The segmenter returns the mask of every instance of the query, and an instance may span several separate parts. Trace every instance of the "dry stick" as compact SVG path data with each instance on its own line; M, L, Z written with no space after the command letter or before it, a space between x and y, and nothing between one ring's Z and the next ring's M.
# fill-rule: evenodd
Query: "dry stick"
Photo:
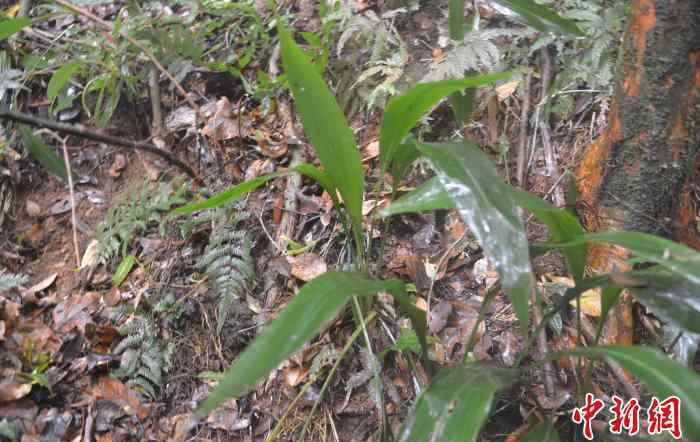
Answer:
M62 138L52 131L47 129L42 129L36 132L39 133L46 133L50 135L61 142L62 146L64 161L67 173L67 177L69 189L69 193L71 204L72 235L76 261L76 267L80 268L81 264L81 260L77 234L76 207L73 181L72 178L72 171L68 154L66 138Z
M284 210L277 231L276 237L279 244L283 242L282 237L293 238L296 225L297 195L301 186L302 179L301 174L297 172L293 172L288 176L286 186L284 193ZM294 121L289 104L286 100L278 100L278 112L282 119L288 125L287 129L297 140L299 138L294 125ZM280 46L278 43L273 50L269 64L269 73L272 78L276 78L280 71L278 65L281 52ZM304 149L302 145L298 145L293 151L289 169L293 169L306 161Z
M177 167L194 179L199 180L197 174L187 165L167 152L150 143L129 141L123 138L101 134L94 131L82 125L73 125L49 120L14 111L6 110L0 110L0 119L4 119L26 124L36 127L51 129L51 130L114 145L137 150L141 150L149 152L161 157L169 163Z
M156 66L159 71L163 74L172 82L176 89L180 94L196 112L199 118L203 121L204 116L199 106L185 90L179 81L162 65L151 51L145 46L130 36L126 33L120 34L131 44L138 48ZM77 14L85 17L98 24L108 31L113 32L114 30L113 26L99 17L84 9L70 3L64 0L54 0L54 2Z
M556 156L551 140L551 134L548 120L541 120L539 127L541 133L544 150L545 163L548 174L554 182L558 182L559 174ZM539 107L543 106L547 102L550 88L552 73L552 61L547 47L541 49L542 59L542 85L541 89ZM563 193L561 188L556 185L554 193L554 202L556 206L561 207L565 205Z
M552 375L555 371L551 361L547 360L544 364L543 371L545 393L547 397L551 397L554 392L554 383ZM537 294L538 292L536 282L531 275L531 283L533 288L531 292L531 296L533 309L533 320L536 325L542 322L542 313ZM543 358L549 353L547 341L546 330L542 330L537 337L538 349Z
M532 71L528 70L523 91L523 102L521 112L521 121L517 159L516 179L521 187L525 187L525 182L527 154L527 137L528 118L530 106L530 89L531 85Z

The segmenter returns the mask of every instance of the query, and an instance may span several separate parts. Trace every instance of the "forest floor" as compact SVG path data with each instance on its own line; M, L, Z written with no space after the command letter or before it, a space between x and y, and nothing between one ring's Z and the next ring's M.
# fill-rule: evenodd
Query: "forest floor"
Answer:
M241 218L230 226L250 240L255 277L232 311L222 318L217 292L198 264L219 224L215 220L166 216L168 210L189 200L290 166L292 162L316 162L287 93L279 93L274 106L246 92L239 78L207 69L193 69L181 81L205 110L203 137L195 136L176 121L191 108L160 79L164 117L160 138L171 152L204 176L204 183L194 185L174 168L146 153L71 136L65 141L75 176L74 193L23 152L20 142L8 145L1 158L12 182L13 204L0 231L0 262L7 271L28 276L22 290L0 296L0 362L4 379L0 393L1 441L12 433L23 441L93 440L263 441L281 421L277 440L294 440L318 398L321 406L309 420L309 440L377 441L377 414L372 398L373 360L356 344L340 365L323 397L318 396L326 374L355 328L349 310L247 394L226 404L193 426L191 418L222 372L305 283L328 269L341 268L350 260L350 243L326 193L309 179L276 178L232 206L225 219ZM396 216L384 232L371 218L390 198L388 190L376 201L367 193L363 214L373 240L373 272L383 278L397 277L415 284L418 305L430 310L429 331L435 339L433 359L442 366L461 360L486 293L498 280L477 243L455 211ZM447 103L434 110L428 139L440 139L458 132L475 141L493 158L506 181L515 182L516 147L521 141L521 115L526 93L534 110L542 91L540 58L528 60L536 74L527 90L520 80L478 93L472 123L460 128L451 120ZM376 353L381 356L386 411L396 435L416 394L421 368L411 369L412 360L396 350L402 322L383 317L370 330ZM574 171L585 146L604 129L608 95L600 93L575 95L576 108L565 117L550 120L550 146L558 176ZM556 376L560 394L545 395L542 375L533 375L528 398L515 388L500 398L481 440L514 441L530 414L541 408L566 410L572 396L570 366L562 363ZM409 52L397 88L423 78L431 61L442 56L440 37L446 35L447 19L442 8L428 4L404 13L395 25ZM511 367L522 345L513 308L503 294L496 295L478 332L472 358ZM369 185L377 181L379 109L367 109L363 97L343 93L360 149ZM141 93L121 102L102 132L132 140L152 139L149 94ZM533 148L525 188L549 200L561 198L567 180L553 179L539 140ZM551 253L535 260L536 277L547 298L556 297L567 282L562 258ZM287 6L297 30L321 33L318 11L303 1ZM275 49L254 54L246 75L255 75L255 68L274 73L280 61ZM50 104L38 79L23 103L36 115L46 114ZM331 50L330 84L338 84L359 73L337 61L335 46ZM564 317L561 331L551 337L552 349L566 348L577 332ZM89 254L94 241L115 241L115 251L104 264ZM433 175L422 162L408 176L406 190ZM546 228L526 216L529 240L547 240ZM620 389L619 379L601 371L596 384ZM87 25L73 16L45 32ZM115 281L119 266L132 255L136 261L122 280ZM94 127L93 121L76 101L80 114L72 122ZM90 9L106 20L115 20L115 10ZM146 373L124 367L128 353ZM49 135L43 140L62 156L61 144ZM358 10L382 10L388 7L358 2ZM523 141L530 147L533 134L529 125ZM36 34L26 34L24 45L31 45Z

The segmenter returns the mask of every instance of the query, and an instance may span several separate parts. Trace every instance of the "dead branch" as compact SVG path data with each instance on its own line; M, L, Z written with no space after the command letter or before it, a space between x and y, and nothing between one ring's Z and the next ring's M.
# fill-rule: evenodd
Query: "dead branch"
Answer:
M169 163L177 167L195 180L199 180L197 174L186 164L167 152L150 143L142 142L136 142L113 136L101 134L90 129L82 125L75 125L57 122L10 110L0 110L0 119L8 120L26 124L36 127L50 129L55 131L114 145L135 150L140 150L149 152L162 158Z

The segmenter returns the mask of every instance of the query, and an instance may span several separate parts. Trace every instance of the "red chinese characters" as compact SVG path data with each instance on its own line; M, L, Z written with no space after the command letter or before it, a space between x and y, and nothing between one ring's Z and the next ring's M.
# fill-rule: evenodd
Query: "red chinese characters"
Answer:
M671 396L661 402L655 397L653 397L647 413L648 419L648 431L650 435L659 434L667 430L673 438L679 440L682 436L682 432L680 428L680 399L675 396Z
M586 393L586 401L584 406L580 408L575 408L572 413L572 418L573 422L579 424L584 423L583 434L587 440L593 440L592 421L603 408L605 403L599 399L595 399L591 393Z

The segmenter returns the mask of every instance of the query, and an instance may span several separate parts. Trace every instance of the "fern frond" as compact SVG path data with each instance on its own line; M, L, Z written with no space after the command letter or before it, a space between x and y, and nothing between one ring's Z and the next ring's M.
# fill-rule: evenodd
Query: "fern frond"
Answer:
M9 272L5 269L0 268L0 292L8 291L15 288L22 286L28 282L28 278L26 275L18 274L13 273Z

